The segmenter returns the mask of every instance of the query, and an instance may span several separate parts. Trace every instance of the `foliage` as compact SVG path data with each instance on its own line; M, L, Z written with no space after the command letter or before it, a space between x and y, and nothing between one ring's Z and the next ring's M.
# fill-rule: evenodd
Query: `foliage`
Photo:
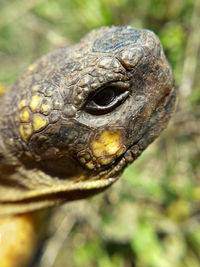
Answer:
M70 204L57 210L51 224L50 231L57 231L52 242L54 249L52 254L48 241L40 266L50 266L59 267L63 266L78 267L84 266L113 267L117 266L158 267L176 266L181 267L200 266L200 239L199 212L200 190L200 124L199 120L200 88L200 35L199 31L200 19L200 0L178 0L174 1L160 0L141 1L137 0L40 0L0 0L0 61L2 66L0 70L0 89L12 83L34 59L58 46L68 43L73 43L90 30L105 25L120 25L129 24L136 27L142 27L152 29L159 35L166 53L175 73L178 100L176 113L169 127L155 143L149 147L139 159L125 171L121 180L105 193L90 200ZM59 229L69 229L63 232L59 236Z

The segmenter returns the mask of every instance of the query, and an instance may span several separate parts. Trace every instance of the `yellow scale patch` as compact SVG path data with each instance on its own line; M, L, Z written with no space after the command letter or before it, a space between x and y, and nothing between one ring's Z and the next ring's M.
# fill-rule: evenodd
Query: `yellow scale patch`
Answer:
M33 127L34 131L39 131L43 129L47 126L47 122L46 117L42 115L36 114L35 116L34 114L33 121Z
M48 104L42 104L40 109L42 113L49 112L50 110L50 105Z
M103 165L106 165L112 162L113 161L113 157L111 157L107 158L109 157L100 159L100 163Z
M33 95L31 99L30 106L31 110L34 112L36 112L39 105L41 101L41 97L38 95Z
M112 161L114 157L111 157L116 155L118 155L117 156L122 153L123 153L121 147L122 149L122 139L120 131L116 132L104 131L98 138L92 142L92 149L94 156L98 158L103 157L105 158L100 159L100 163L103 164L108 164Z
M37 91L39 87L39 85L35 85L31 88L32 92L37 92Z
M0 87L0 98L2 94L3 96L4 91L5 93L5 89L1 84Z
M28 70L30 71L34 70L37 65L36 63L33 64L28 67Z
M95 166L94 163L92 163L91 161L87 163L86 166L90 169L94 169Z
M25 109L21 111L19 115L21 121L24 122L29 122L30 118L30 115L27 109Z
M31 136L33 132L32 129L31 124L21 124L19 128L19 130L21 137L25 142L28 141L28 140Z
M19 103L18 106L19 110L20 110L26 106L26 99L22 99Z

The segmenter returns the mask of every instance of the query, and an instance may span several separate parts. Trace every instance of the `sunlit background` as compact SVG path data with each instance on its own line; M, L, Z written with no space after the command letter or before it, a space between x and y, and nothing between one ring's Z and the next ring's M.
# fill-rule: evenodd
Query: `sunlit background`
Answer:
M86 33L92 29L105 25L124 25L129 24L135 27L151 29L159 35L165 51L175 73L177 92L177 110L168 128L157 141L148 148L138 160L125 171L122 178L105 193L90 199L67 204L56 211L49 228L48 238L46 242L41 257L35 257L35 266L46 267L154 267L200 267L200 261L200 145L200 0L192 0L81 0L0 0L0 92L9 86L35 59L59 46L76 42Z

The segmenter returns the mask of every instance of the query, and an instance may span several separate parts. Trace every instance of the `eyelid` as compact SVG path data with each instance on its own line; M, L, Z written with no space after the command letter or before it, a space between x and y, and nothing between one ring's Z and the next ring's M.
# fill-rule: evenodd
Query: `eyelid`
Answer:
M92 98L96 97L94 96L96 95L105 88L110 87L116 88L117 90L117 88L121 91L129 90L130 88L130 84L126 82L118 81L113 81L115 82L110 82L103 85L94 92L93 92L90 94L89 95L87 98L88 99L87 102L89 102Z
M130 92L129 90L130 86L128 83L127 83L119 81L115 82L109 83L100 88L94 93L89 96L86 104L85 107L86 112L87 112L94 115L101 115L106 114L112 111L118 106L124 102L128 96ZM113 101L109 104L105 106L101 106L96 104L93 100L97 94L104 90L106 87L112 88L118 93Z

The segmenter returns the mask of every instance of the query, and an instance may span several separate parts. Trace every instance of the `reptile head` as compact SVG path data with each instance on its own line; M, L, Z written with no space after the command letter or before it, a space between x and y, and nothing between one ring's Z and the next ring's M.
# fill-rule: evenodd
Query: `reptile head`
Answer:
M16 212L30 210L52 205L68 200L81 198L100 191L112 184L127 165L135 160L141 153L160 133L166 126L174 106L175 97L173 76L172 71L164 55L160 42L153 32L146 30L139 30L126 25L125 27L104 27L87 34L77 45L59 48L31 65L28 70L8 91L3 100L0 108L1 132L0 147L3 176L0 180L0 202L4 203L4 207L16 207Z

